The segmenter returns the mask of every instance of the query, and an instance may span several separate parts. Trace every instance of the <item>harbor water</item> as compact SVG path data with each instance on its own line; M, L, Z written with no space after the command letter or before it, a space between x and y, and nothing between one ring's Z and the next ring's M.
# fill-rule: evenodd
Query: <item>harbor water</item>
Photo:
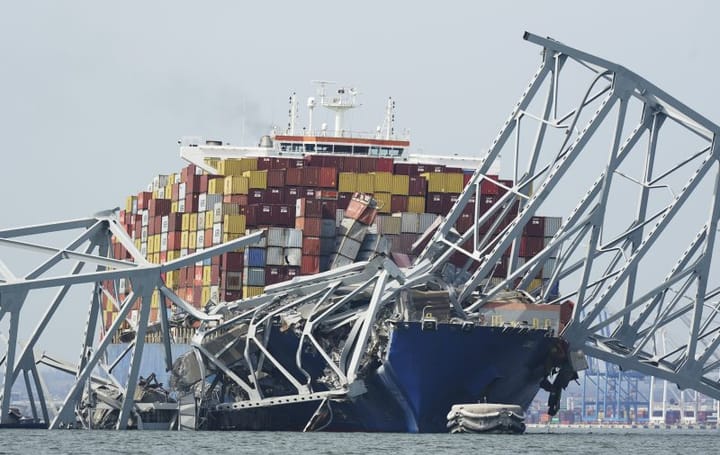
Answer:
M533 428L523 435L425 434L316 433L262 432L169 432L55 430L0 430L0 453L68 454L121 453L146 454L244 453L313 454L380 454L503 453L544 454L552 453L575 454L620 453L685 454L700 454L717 453L718 430L599 429L587 428Z

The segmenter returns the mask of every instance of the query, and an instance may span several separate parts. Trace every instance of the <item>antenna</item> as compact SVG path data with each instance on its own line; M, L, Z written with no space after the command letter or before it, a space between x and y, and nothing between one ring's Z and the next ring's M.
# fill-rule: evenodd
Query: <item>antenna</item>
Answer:
M296 94L297 93L293 92L289 98L289 105L290 105L288 113L289 114L288 129L288 134L294 135L296 122L298 115L298 110Z
M394 132L394 128L395 112L394 114L395 106L395 102L392 97L388 97L386 108L385 118L383 124L385 131L386 135L385 139L388 140L393 139L395 135Z

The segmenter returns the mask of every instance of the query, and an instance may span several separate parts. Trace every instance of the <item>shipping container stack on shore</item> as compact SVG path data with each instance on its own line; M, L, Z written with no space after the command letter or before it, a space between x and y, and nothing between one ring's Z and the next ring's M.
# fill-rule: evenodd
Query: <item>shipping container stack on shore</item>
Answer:
M310 155L303 158L264 157L207 160L219 173L212 176L191 163L178 174L156 176L146 190L130 197L118 218L142 255L153 263L169 261L243 236L259 229L268 229L262 243L215 257L164 275L166 285L194 307L202 308L210 301L230 301L262 294L264 287L302 275L310 275L360 260L366 260L378 252L388 254L403 266L412 260L412 246L438 217L448 213L472 174L457 168L435 165L396 163L390 158L331 155ZM559 228L560 218L534 217L528 226L519 246L519 263L535 255ZM500 186L484 179L481 185L481 204L484 210L494 205L513 183L491 176ZM158 321L160 308L170 308L170 302L155 293L152 300L151 321ZM459 231L473 225L474 207L468 206L456 224ZM105 320L108 327L117 313L117 307L104 295ZM130 284L120 280L114 292L120 300L130 292ZM129 260L130 254L118 243L114 241L114 257ZM505 227L517 214L516 204L498 225L498 229ZM507 271L507 256L495 268L495 277L504 277ZM537 286L553 271L547 265L531 286ZM457 252L450 260L461 268L467 260ZM486 234L495 219L480 228L481 235ZM138 317L135 308L129 318Z

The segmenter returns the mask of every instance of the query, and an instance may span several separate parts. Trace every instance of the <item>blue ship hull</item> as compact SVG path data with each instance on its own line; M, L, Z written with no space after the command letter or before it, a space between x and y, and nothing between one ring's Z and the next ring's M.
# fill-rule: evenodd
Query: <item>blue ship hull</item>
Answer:
M356 397L332 402L316 426L328 431L417 432L447 432L446 416L453 404L481 402L516 404L526 409L538 391L541 380L546 377L552 365L551 353L560 340L548 336L546 331L510 328L476 327L465 330L458 324L438 324L437 329L423 330L421 322L400 323L392 333L385 358L364 379L367 392ZM208 411L208 430L277 430L302 431L318 408L319 402L314 401L250 409ZM276 339L270 343L287 344L287 353L293 356L292 335L280 335L281 340Z

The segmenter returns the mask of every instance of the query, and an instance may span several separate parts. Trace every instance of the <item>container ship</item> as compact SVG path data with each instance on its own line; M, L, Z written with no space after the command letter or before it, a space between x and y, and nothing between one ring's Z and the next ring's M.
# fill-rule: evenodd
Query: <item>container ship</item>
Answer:
M208 322L180 310L157 292L153 297L142 372L170 385L181 407L176 425L187 429L447 432L451 406L462 403L505 403L526 410L541 386L551 391L550 413L557 404L560 389L571 377L552 383L548 380L569 362L564 341L558 336L572 313L572 303L542 305L522 291L505 292L469 315L452 304L452 286L442 282L423 282L393 295L390 304L374 309L376 291L358 283L373 265L394 280L411 268L433 232L458 199L479 161L472 158L412 155L408 138L395 135L393 99L387 101L383 124L369 135L345 130L345 112L357 106L355 90L342 88L327 94L328 84L320 82L317 96L307 99L308 126L299 129L297 96L291 95L288 128L262 137L256 147L241 147L196 139L183 139L179 153L190 163L177 173L156 176L146 190L129 197L118 219L148 261L159 264L262 230L262 241L164 275L165 285L198 310L218 317ZM527 226L519 248L519 262L534 256L558 230L561 219L535 216ZM109 351L119 358L112 371L123 382L137 314L135 309ZM480 207L491 208L514 182L500 179L497 173L482 181ZM166 372L160 326L161 312L169 314L174 368ZM315 107L329 109L335 116L334 128L312 126ZM474 205L457 219L457 231L466 231L475 221ZM121 299L130 292L130 285L123 281L104 284ZM107 298L103 308L107 328L115 320L117 308ZM501 259L492 275L499 283L507 274L507 259ZM540 272L529 288L541 287L553 267ZM326 294L310 293L324 281L336 283ZM121 244L114 243L115 258L130 259ZM449 261L460 268L467 260L457 253ZM358 348L364 329L369 341ZM517 206L508 213L508 221L517 214ZM372 320L362 323L373 307Z

